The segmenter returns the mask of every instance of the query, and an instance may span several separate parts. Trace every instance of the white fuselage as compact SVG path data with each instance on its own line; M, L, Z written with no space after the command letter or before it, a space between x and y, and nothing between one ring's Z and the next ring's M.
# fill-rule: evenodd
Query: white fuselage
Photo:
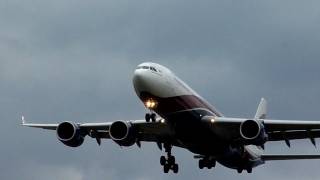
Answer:
M173 113L177 110L184 111L182 110L199 109L204 109L211 112L214 116L223 116L217 110L200 96L185 83L180 79L171 71L167 68L161 65L154 63L141 63L137 68L134 73L133 80L134 88L136 93L141 100L145 103L146 99L153 98L159 99L160 103L164 99L173 99L168 102L177 103L173 109L171 110L166 109L166 111L162 112L161 111L162 108L154 109L157 113L161 115L169 113ZM165 106L170 106L170 104L166 104ZM179 100L173 100L177 98ZM176 107L180 105L182 107ZM161 107L161 103L159 106ZM176 102L181 101L183 102Z
M181 80L171 71L167 68L159 64L147 62L140 64L134 72L133 83L136 94L147 107L147 102L151 100L158 104L154 108L150 109L158 114L168 122L173 128L175 132L175 138L179 143L175 145L186 148L195 153L210 156L222 157L217 161L226 166L232 168L236 168L241 165L240 163L243 157L240 156L241 149L235 149L219 135L213 130L208 128L207 124L204 123L202 117L208 116L215 117L222 117L223 115ZM257 147L245 147L248 153L249 151L256 152ZM254 161L250 162L253 167L262 162Z

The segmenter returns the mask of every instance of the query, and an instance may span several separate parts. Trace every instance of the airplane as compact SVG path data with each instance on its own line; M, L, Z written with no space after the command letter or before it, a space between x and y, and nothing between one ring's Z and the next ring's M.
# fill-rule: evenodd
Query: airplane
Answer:
M172 153L172 148L177 147L186 149L193 153L195 159L198 159L198 165L200 169L210 169L216 166L217 162L228 168L237 170L238 173L242 173L245 169L248 173L252 173L253 168L263 164L268 161L279 160L320 159L320 155L274 154L264 154L264 150L266 142L273 141L283 141L290 147L290 140L303 139L310 139L311 143L316 146L315 138L320 138L320 121L286 120L266 119L267 115L267 101L262 98L254 117L248 118L233 118L225 116L203 98L199 95L180 79L169 69L159 64L149 62L145 62L137 66L134 72L133 79L133 84L135 92L150 113L146 113L144 119L140 120L119 120L111 122L93 123L79 123L67 121L54 124L43 124L27 123L22 115L22 125L29 127L39 128L56 131L57 138L65 145L72 147L78 147L82 145L86 136L96 139L97 143L100 145L102 139L110 139L122 147L128 147L134 145L141 147L141 142L152 142L156 143L159 149L165 151L165 155L160 157L160 163L163 168L163 172L167 174L170 170L174 173L178 173L179 167L174 155Z

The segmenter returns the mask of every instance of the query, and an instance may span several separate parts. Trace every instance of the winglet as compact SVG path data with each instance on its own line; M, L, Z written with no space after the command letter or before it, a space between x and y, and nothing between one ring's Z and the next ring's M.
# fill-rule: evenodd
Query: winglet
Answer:
M262 97L256 113L255 118L256 119L265 119L267 115L267 101L263 98Z
M26 122L25 121L25 117L23 116L21 116L21 122L23 126Z

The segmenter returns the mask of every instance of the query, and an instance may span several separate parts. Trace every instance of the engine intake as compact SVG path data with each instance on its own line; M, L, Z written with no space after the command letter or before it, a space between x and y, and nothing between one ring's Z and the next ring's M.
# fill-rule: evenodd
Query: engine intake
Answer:
M84 141L85 135L75 123L71 122L63 122L59 124L56 130L57 136L59 141L60 141L67 146L72 147L77 147L81 145Z
M263 145L267 140L267 134L265 133L265 129L263 124L255 120L247 120L243 122L242 122L240 126L240 134L246 144Z
M136 141L136 132L134 129L134 128L131 123L122 121L117 121L113 123L112 123L109 129L109 133L112 140L119 144L121 146L132 146Z

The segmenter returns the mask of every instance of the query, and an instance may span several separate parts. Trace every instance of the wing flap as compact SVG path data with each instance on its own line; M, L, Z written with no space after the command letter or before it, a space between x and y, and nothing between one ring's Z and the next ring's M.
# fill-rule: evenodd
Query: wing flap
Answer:
M283 131L302 130L308 130L319 129L320 131L320 121L313 121L295 120L263 120L264 124L268 132L279 131Z
M313 130L311 131L290 131L280 132L282 131L268 133L269 141L277 141L288 140L301 139L320 138L320 130Z
M316 159L320 159L320 155L262 155L261 158L262 160L267 161L284 160L299 160Z

